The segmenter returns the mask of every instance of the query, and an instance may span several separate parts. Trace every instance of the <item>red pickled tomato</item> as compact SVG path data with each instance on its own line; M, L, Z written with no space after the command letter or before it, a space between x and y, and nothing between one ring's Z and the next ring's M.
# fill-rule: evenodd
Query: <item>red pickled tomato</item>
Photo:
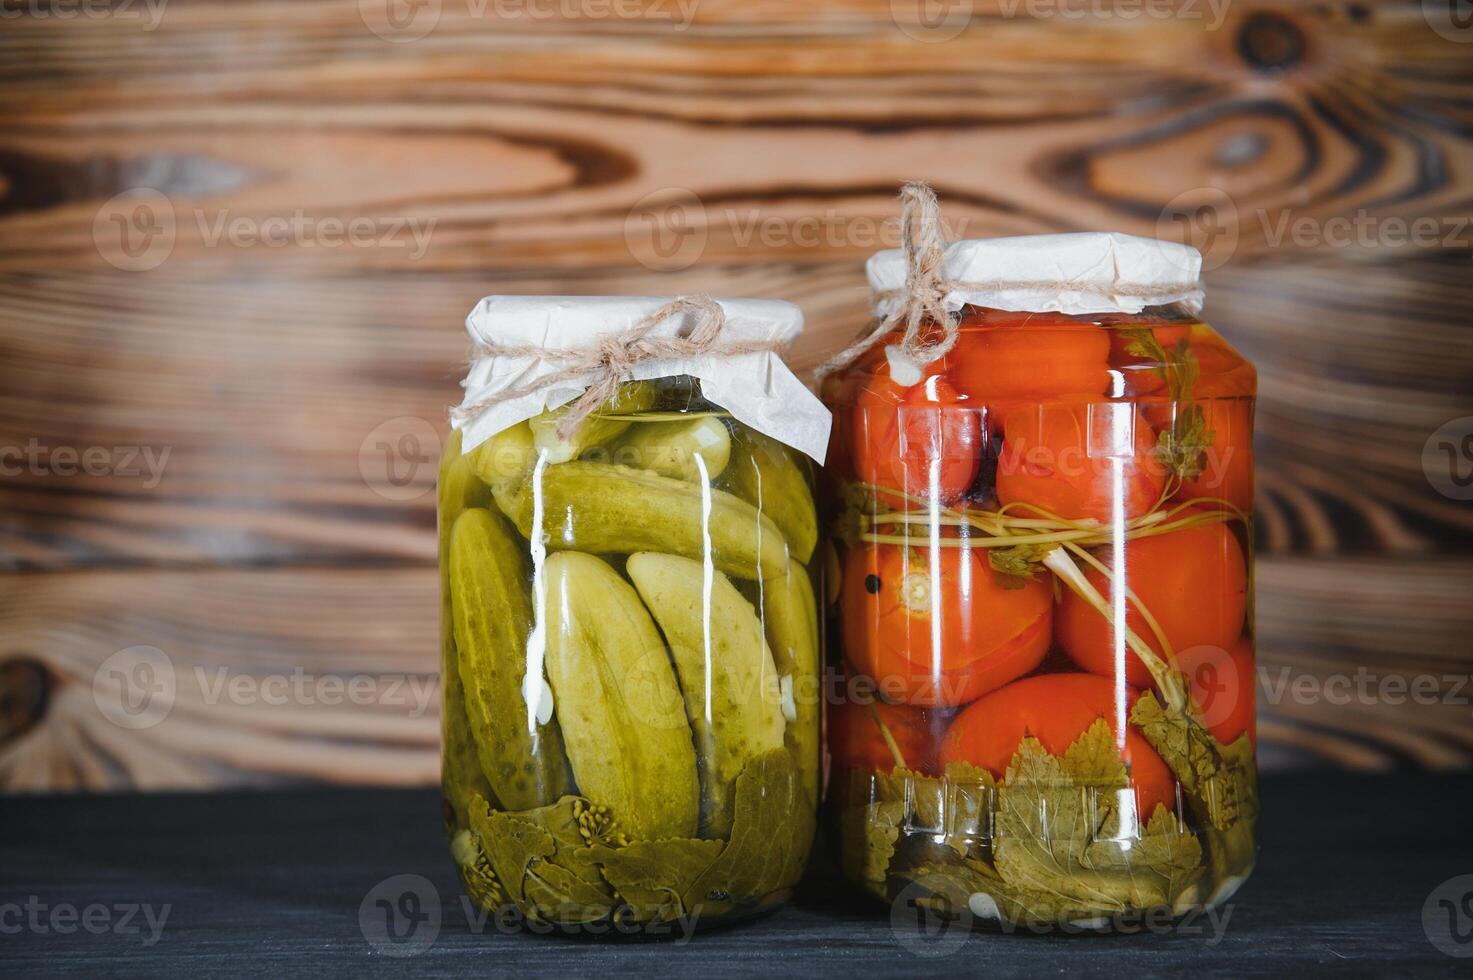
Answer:
M957 343L948 357L952 365L947 375L959 391L1001 413L1020 404L1071 396L1099 396L1106 393L1110 384L1109 363L1110 331L1057 314L1013 314L989 311L963 320Z
M1054 403L1020 408L1009 413L1004 421L1006 433L997 466L996 491L1001 504L1029 503L1066 520L1091 518L1108 523L1114 519L1113 502L1116 491L1115 459L1123 457L1121 492L1125 520L1147 513L1161 497L1166 472L1156 456L1157 435L1141 412L1123 403Z
M872 703L846 701L830 706L827 718L828 746L834 764L863 772L890 772L897 766L896 759L880 728L882 722L893 738L907 768L929 774L934 773L934 738L924 713L920 709L877 701Z
M1194 478L1184 480L1176 495L1177 499L1188 500L1199 497L1222 498L1241 510L1250 511L1253 505L1254 483L1253 450L1252 444L1253 410L1252 402L1245 398L1209 399L1197 402L1203 413L1205 429L1212 433L1212 440L1201 460L1203 468ZM1148 408L1147 412L1158 425L1163 427L1172 423L1170 405Z
M937 550L861 544L849 550L843 576L841 601L843 646L851 665L874 680L887 699L926 707L964 704L1038 666L1051 641L1052 592L1046 575L1013 590L999 584L983 549L942 547Z
M1216 523L1128 541L1125 546L1124 584L1155 618L1174 653L1201 646L1230 649L1242 630L1246 606L1247 573L1242 549L1226 523ZM1055 633L1061 646L1081 668L1108 678L1116 676L1112 628L1102 614L1071 590L1065 591L1055 618ZM1158 640L1133 602L1127 601L1126 624L1159 656L1164 656ZM1136 654L1126 648L1125 677L1130 684L1143 688L1153 683L1152 675ZM1085 568L1084 575L1107 602L1111 602L1111 583L1095 568ZM1097 555L1107 567L1113 567L1108 548Z
M1219 742L1226 745L1247 733L1252 744L1256 744L1254 650L1248 638L1244 636L1229 650L1211 646L1192 647L1177 653L1177 666L1189 681L1191 697L1198 707L1201 718Z
M1001 780L1025 735L1037 739L1050 754L1061 757L1073 743L1101 717L1115 730L1117 687L1107 679L1090 674L1043 674L1014 682L979 699L956 716L943 739L939 760L940 767L961 760L986 769ZM1147 820L1158 803L1173 809L1176 781L1171 771L1143 736L1127 729L1122 757L1127 764L1137 796L1137 810ZM1143 692L1126 686L1118 693L1125 698L1125 716Z
M860 389L853 410L853 453L855 467L861 481L895 489L919 497L949 503L964 494L977 475L984 447L980 410L968 406L939 372L945 369L944 358L917 384L906 388L892 381L886 363Z

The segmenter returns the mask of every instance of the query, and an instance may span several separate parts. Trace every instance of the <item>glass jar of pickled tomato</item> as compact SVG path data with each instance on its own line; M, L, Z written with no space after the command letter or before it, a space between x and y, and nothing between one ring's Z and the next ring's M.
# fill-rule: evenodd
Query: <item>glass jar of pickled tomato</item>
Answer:
M1256 789L1251 588L1254 368L1200 318L1199 255L1190 248L1120 235L1063 235L952 243L945 251L946 311L956 331L953 346L928 364L906 358L900 326L822 385L836 422L825 477L841 581L828 611L846 685L829 714L830 794L845 875L883 899L907 896L958 920L1049 927L1122 924L1137 916L1169 917L1225 901L1248 875L1255 858ZM868 272L886 313L896 310L906 279L898 251L874 256Z

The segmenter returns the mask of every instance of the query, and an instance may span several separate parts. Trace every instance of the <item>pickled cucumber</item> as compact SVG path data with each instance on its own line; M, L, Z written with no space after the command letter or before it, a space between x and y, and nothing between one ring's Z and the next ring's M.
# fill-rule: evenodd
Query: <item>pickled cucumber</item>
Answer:
M637 422L610 445L610 461L623 465L651 470L662 475L691 482L702 482L702 466L697 463L696 456L704 466L706 479L715 480L727 466L731 449L731 440L727 427L716 417L708 415L681 421Z
M467 813L474 795L492 799L493 794L481 770L476 747L466 727L463 689L458 672L458 651L454 639L448 557L450 534L455 521L466 508L487 505L489 496L488 488L475 476L470 458L461 452L461 432L452 430L441 459L437 487L438 501L441 605L442 785L458 829L468 826Z
M479 478L488 487L498 506L505 512L514 501L518 490L522 487L535 468L537 454L531 430L527 422L520 422L492 436L469 454L471 464Z
M557 429L572 407L572 403L545 412L528 421L537 452L545 453L550 463L560 463L575 459L588 449L605 444L623 432L631 424L630 420L603 418L597 412L585 418L567 438L560 436ZM632 414L651 410L658 394L655 384L646 380L623 383L598 411Z
M819 719L821 692L819 686L819 643L816 601L810 576L802 565L792 562L783 577L761 579L758 606L779 679L786 721L784 740L797 768L800 782L812 803L818 803L820 754L819 745Z
M777 672L761 626L751 605L722 573L714 571L708 584L702 563L667 554L640 553L629 556L626 570L661 628L671 650L689 718L694 729L701 788L700 836L725 838L732 829L735 781L748 762L767 751L784 747L784 724Z
M550 803L573 789L561 737L555 723L541 724L521 692L527 667L527 639L532 627L532 607L528 591L529 575L520 545L505 520L486 508L465 510L452 529L450 547L450 581L455 640L459 653L459 675L463 685L468 726L485 775L500 803L511 810L525 810Z
M805 473L806 466L799 463L795 451L761 433L736 425L733 430L730 461L723 474L722 484L738 497L754 506L765 516L770 518L783 533L794 558L805 564L810 560L817 541L817 519L815 506Z
M535 503L539 488L547 548L609 554L651 550L698 558L710 547L716 567L737 577L748 578L783 574L788 562L787 544L776 525L746 502L722 490L697 485L629 467L586 461L575 461L542 467L539 479L525 481L506 508L523 536L531 539ZM709 503L709 520L702 519Z
M635 839L688 838L696 833L700 799L691 729L673 669L659 633L634 589L601 559L576 552L562 552L546 559L546 593L547 672L555 698L555 709L577 785L588 801L611 808L621 832Z

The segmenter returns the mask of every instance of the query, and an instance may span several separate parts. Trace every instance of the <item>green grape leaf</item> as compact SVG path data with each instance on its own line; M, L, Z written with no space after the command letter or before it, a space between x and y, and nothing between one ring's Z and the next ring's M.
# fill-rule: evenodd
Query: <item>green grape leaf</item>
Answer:
M792 756L781 746L751 759L736 779L733 824L728 844L712 864L696 880L683 898L685 907L691 912L717 914L736 908L758 904L774 891L793 885L801 875L815 828L814 813L804 794Z
M484 843L493 871L513 901L528 919L562 922L592 922L607 916L614 907L613 897L596 864L584 852L589 842L583 831L591 808L585 799L566 795L554 804L517 813L491 812L484 815L472 813L472 827Z
M965 762L953 762L946 765L944 778L931 777L915 771L898 768L887 774L879 773L874 776L880 800L905 804L901 827L906 831L925 835L930 841L947 845L961 858L989 833L996 783L988 771Z
M840 855L844 873L854 881L884 883L907 813L906 804L902 801L881 801L862 806L841 807L837 813Z
M1189 796L1201 802L1201 815L1217 830L1226 830L1239 820L1256 816L1256 789L1254 785L1252 748L1245 734L1230 746L1224 746L1198 721L1162 705L1155 697L1143 696L1134 703L1129 722L1141 732L1170 768Z
M594 845L583 852L589 860L598 865L603 875L633 912L633 918L640 921L660 920L670 921L689 913L684 900L697 879L711 866L726 845L720 840L682 839L662 839L651 841L636 841L621 847Z
M505 812L495 811L483 815L472 812L471 817L472 828L480 839L496 876L507 890L511 900L522 908L526 900L523 886L529 866L535 861L545 859L553 853L554 845L551 835L540 825Z
M905 872L905 877L918 884L929 893L915 902L947 918L959 917L961 908L966 907L975 919L987 922L1051 925L1058 922L1082 922L1100 917L1102 910L1052 892L1020 888L1003 879L994 868L981 860L969 859L959 864L921 865Z
M468 829L463 829L454 836L451 845L452 856L456 862L467 895L484 909L491 911L497 910L507 903L507 896L496 877L479 835ZM470 806L477 808L478 812L489 812L489 806L479 794L471 793L468 798Z
M999 788L994 846L995 868L1005 882L1022 893L1056 895L1065 904L1107 913L1171 904L1190 872L1178 866L1190 856L1188 843L1155 841L1149 853L1168 862L1160 868L1151 863L1146 852L1134 851L1139 838L1130 795L1133 791L1110 725L1101 717L1058 759L1033 738L1024 738ZM1200 852L1189 863L1189 869L1200 865ZM1157 831L1169 829L1158 822Z
M1004 589L1020 589L1033 580L1041 563L1054 545L1021 545L1005 548L988 548L988 559L997 581Z
M1222 744L1196 720L1164 706L1152 696L1143 696L1132 707L1130 719L1161 756L1184 789L1190 806L1205 830L1208 860L1217 881L1245 875L1254 862L1256 850L1255 827L1259 807L1253 746L1245 733L1229 745Z

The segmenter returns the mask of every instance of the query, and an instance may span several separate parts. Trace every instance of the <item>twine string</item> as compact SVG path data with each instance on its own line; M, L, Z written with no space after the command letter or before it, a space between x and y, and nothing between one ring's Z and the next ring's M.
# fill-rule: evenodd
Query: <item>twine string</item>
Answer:
M904 354L921 367L945 355L956 343L957 317L945 307L945 299L952 286L945 275L944 264L946 243L935 192L924 181L909 181L901 188L901 256L906 269L905 302L852 344L819 366L815 374L821 378L850 364L896 327L903 320L906 326L900 345Z
M550 348L534 345L477 344L472 347L472 358L534 358L564 365L561 369L541 376L523 385L493 392L473 402L450 409L451 416L461 420L475 416L487 408L547 388L571 382L588 384L585 390L560 419L556 432L560 438L569 438L583 420L615 396L621 383L639 362L700 356L733 357L762 352L781 352L787 345L773 341L751 341L717 344L726 325L726 314L720 305L707 296L681 296L646 315L621 332L601 337L594 346L580 349ZM650 338L649 334L668 319L688 313L696 314L696 324L687 337Z
M947 279L944 267L946 242L936 195L924 181L909 181L901 190L901 252L906 274L905 287L876 293L877 302L900 300L890 312L852 344L819 366L814 374L820 379L846 367L904 322L906 328L898 345L901 353L919 369L946 355L957 344L958 312L946 309L946 298L950 293L1019 290L1064 292L1078 286L1077 281L1019 282L1000 280L972 282ZM1115 295L1143 297L1201 294L1201 281L1146 285L1117 283L1109 288Z

